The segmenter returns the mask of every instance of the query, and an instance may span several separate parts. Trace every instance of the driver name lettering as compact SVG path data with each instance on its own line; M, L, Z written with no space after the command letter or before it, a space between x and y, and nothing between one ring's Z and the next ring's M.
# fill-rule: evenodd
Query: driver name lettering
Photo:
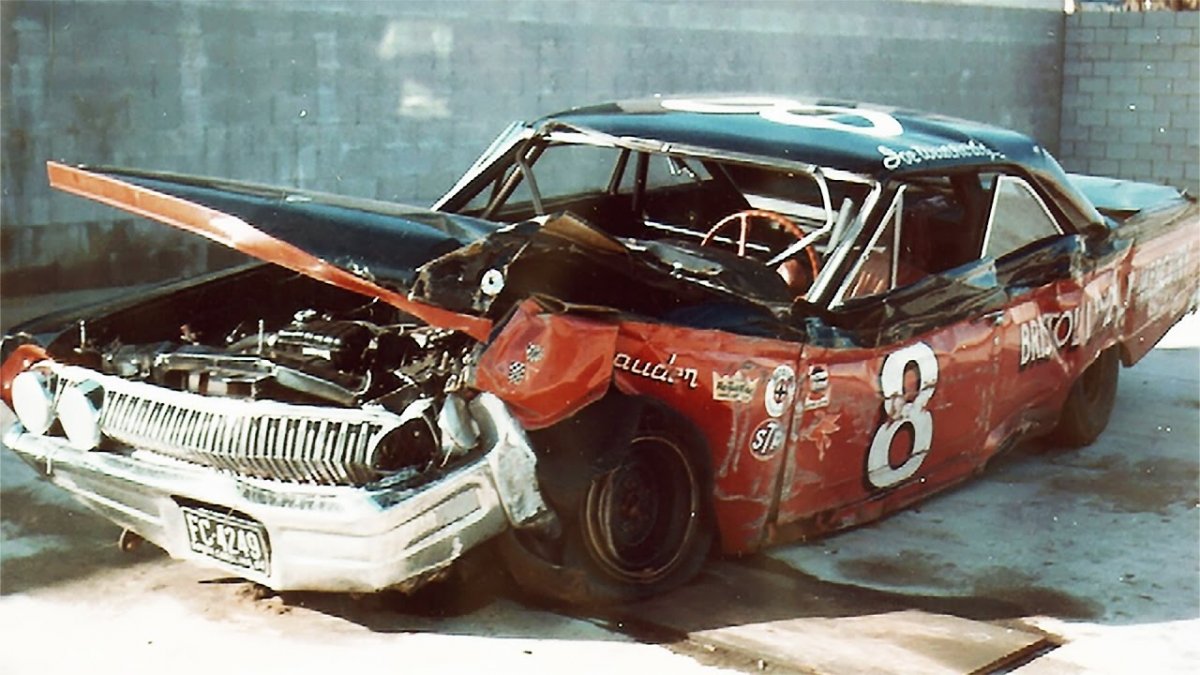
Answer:
M881 155L884 168L890 171L927 162L933 161L983 157L992 160L1006 159L1004 154L993 150L978 141L972 139L965 143L950 143L934 146L916 146L906 149L895 149L881 144L877 148Z
M1183 249L1177 252L1157 259L1143 269L1137 270L1131 276L1132 298L1135 304L1148 307L1157 304L1166 298L1187 298L1186 292L1178 293L1181 283L1190 280L1191 260L1191 249Z
M625 353L617 353L614 358L613 365L615 369L627 372L634 375L673 386L678 381L685 382L690 390L698 387L698 370L694 368L685 368L674 365L678 355L672 353L666 363L656 363L637 358Z
M1020 368L1050 359L1063 350L1077 348L1090 342L1100 329L1112 326L1119 322L1124 312L1117 285L1111 284L1097 295L1087 295L1082 303L1075 307L1061 312L1041 313L1037 317L1019 324L1020 346Z

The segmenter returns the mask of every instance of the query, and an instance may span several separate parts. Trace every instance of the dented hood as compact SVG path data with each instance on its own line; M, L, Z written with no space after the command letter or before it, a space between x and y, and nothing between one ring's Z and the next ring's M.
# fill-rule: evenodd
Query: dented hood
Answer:
M489 235L497 226L482 220L385 203L204 178L106 168L73 167L51 162L47 164L51 186L195 233L256 258L395 306L435 326L464 332L481 341L487 339L492 322L476 316L450 311L410 297L405 290L421 264Z

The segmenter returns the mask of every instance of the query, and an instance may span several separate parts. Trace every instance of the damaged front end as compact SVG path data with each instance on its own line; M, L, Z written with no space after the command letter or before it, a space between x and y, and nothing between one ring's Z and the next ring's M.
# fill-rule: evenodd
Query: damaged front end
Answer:
M389 588L412 589L436 577L467 551L506 530L554 531L558 521L539 491L534 450L521 424L497 396L468 386L489 322L409 300L389 282L350 273L282 243L222 211L206 212L202 201L183 201L127 178L97 187L105 176L66 168L80 193L198 231L278 265L253 265L172 286L114 305L39 319L17 329L3 344L3 398L16 414L2 441L41 474L105 517L180 558L199 560L277 590L374 591ZM381 223L380 228L410 228L408 243L432 242L419 256L432 257L478 236L467 219L438 229L409 214ZM235 209L251 202L246 192L177 183L179 191L212 191Z
M164 342L74 347L67 362L43 357L33 345L17 346L7 360L28 365L10 378L10 399L18 421L4 434L4 443L48 478L109 519L182 558L201 558L277 590L369 591L416 584L443 569L465 551L509 528L553 528L554 516L538 493L533 450L520 425L495 395L455 390L467 352L460 336L425 327L379 326L368 321L309 317L303 312L293 322L276 330L251 333L218 350L210 345Z

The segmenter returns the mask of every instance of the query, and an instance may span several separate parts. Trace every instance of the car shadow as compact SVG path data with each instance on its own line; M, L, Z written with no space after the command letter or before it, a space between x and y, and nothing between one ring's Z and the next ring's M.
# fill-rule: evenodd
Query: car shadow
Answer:
M142 546L131 552L122 552L117 544L121 528L79 506L55 500L47 500L44 491L50 486L21 486L0 491L0 526L3 536L0 546L0 596L12 595L88 577L106 570L130 567L166 557L165 553L153 546Z

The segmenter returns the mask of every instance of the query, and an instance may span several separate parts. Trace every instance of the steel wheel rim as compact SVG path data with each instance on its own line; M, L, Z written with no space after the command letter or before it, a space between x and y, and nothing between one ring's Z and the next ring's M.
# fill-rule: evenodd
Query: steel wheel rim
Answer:
M690 543L697 536L700 501L698 477L680 447L672 440L656 436L634 438L630 450L630 460L593 481L584 502L583 529L584 542L592 558L604 572L622 581L649 584L665 578L685 560Z

